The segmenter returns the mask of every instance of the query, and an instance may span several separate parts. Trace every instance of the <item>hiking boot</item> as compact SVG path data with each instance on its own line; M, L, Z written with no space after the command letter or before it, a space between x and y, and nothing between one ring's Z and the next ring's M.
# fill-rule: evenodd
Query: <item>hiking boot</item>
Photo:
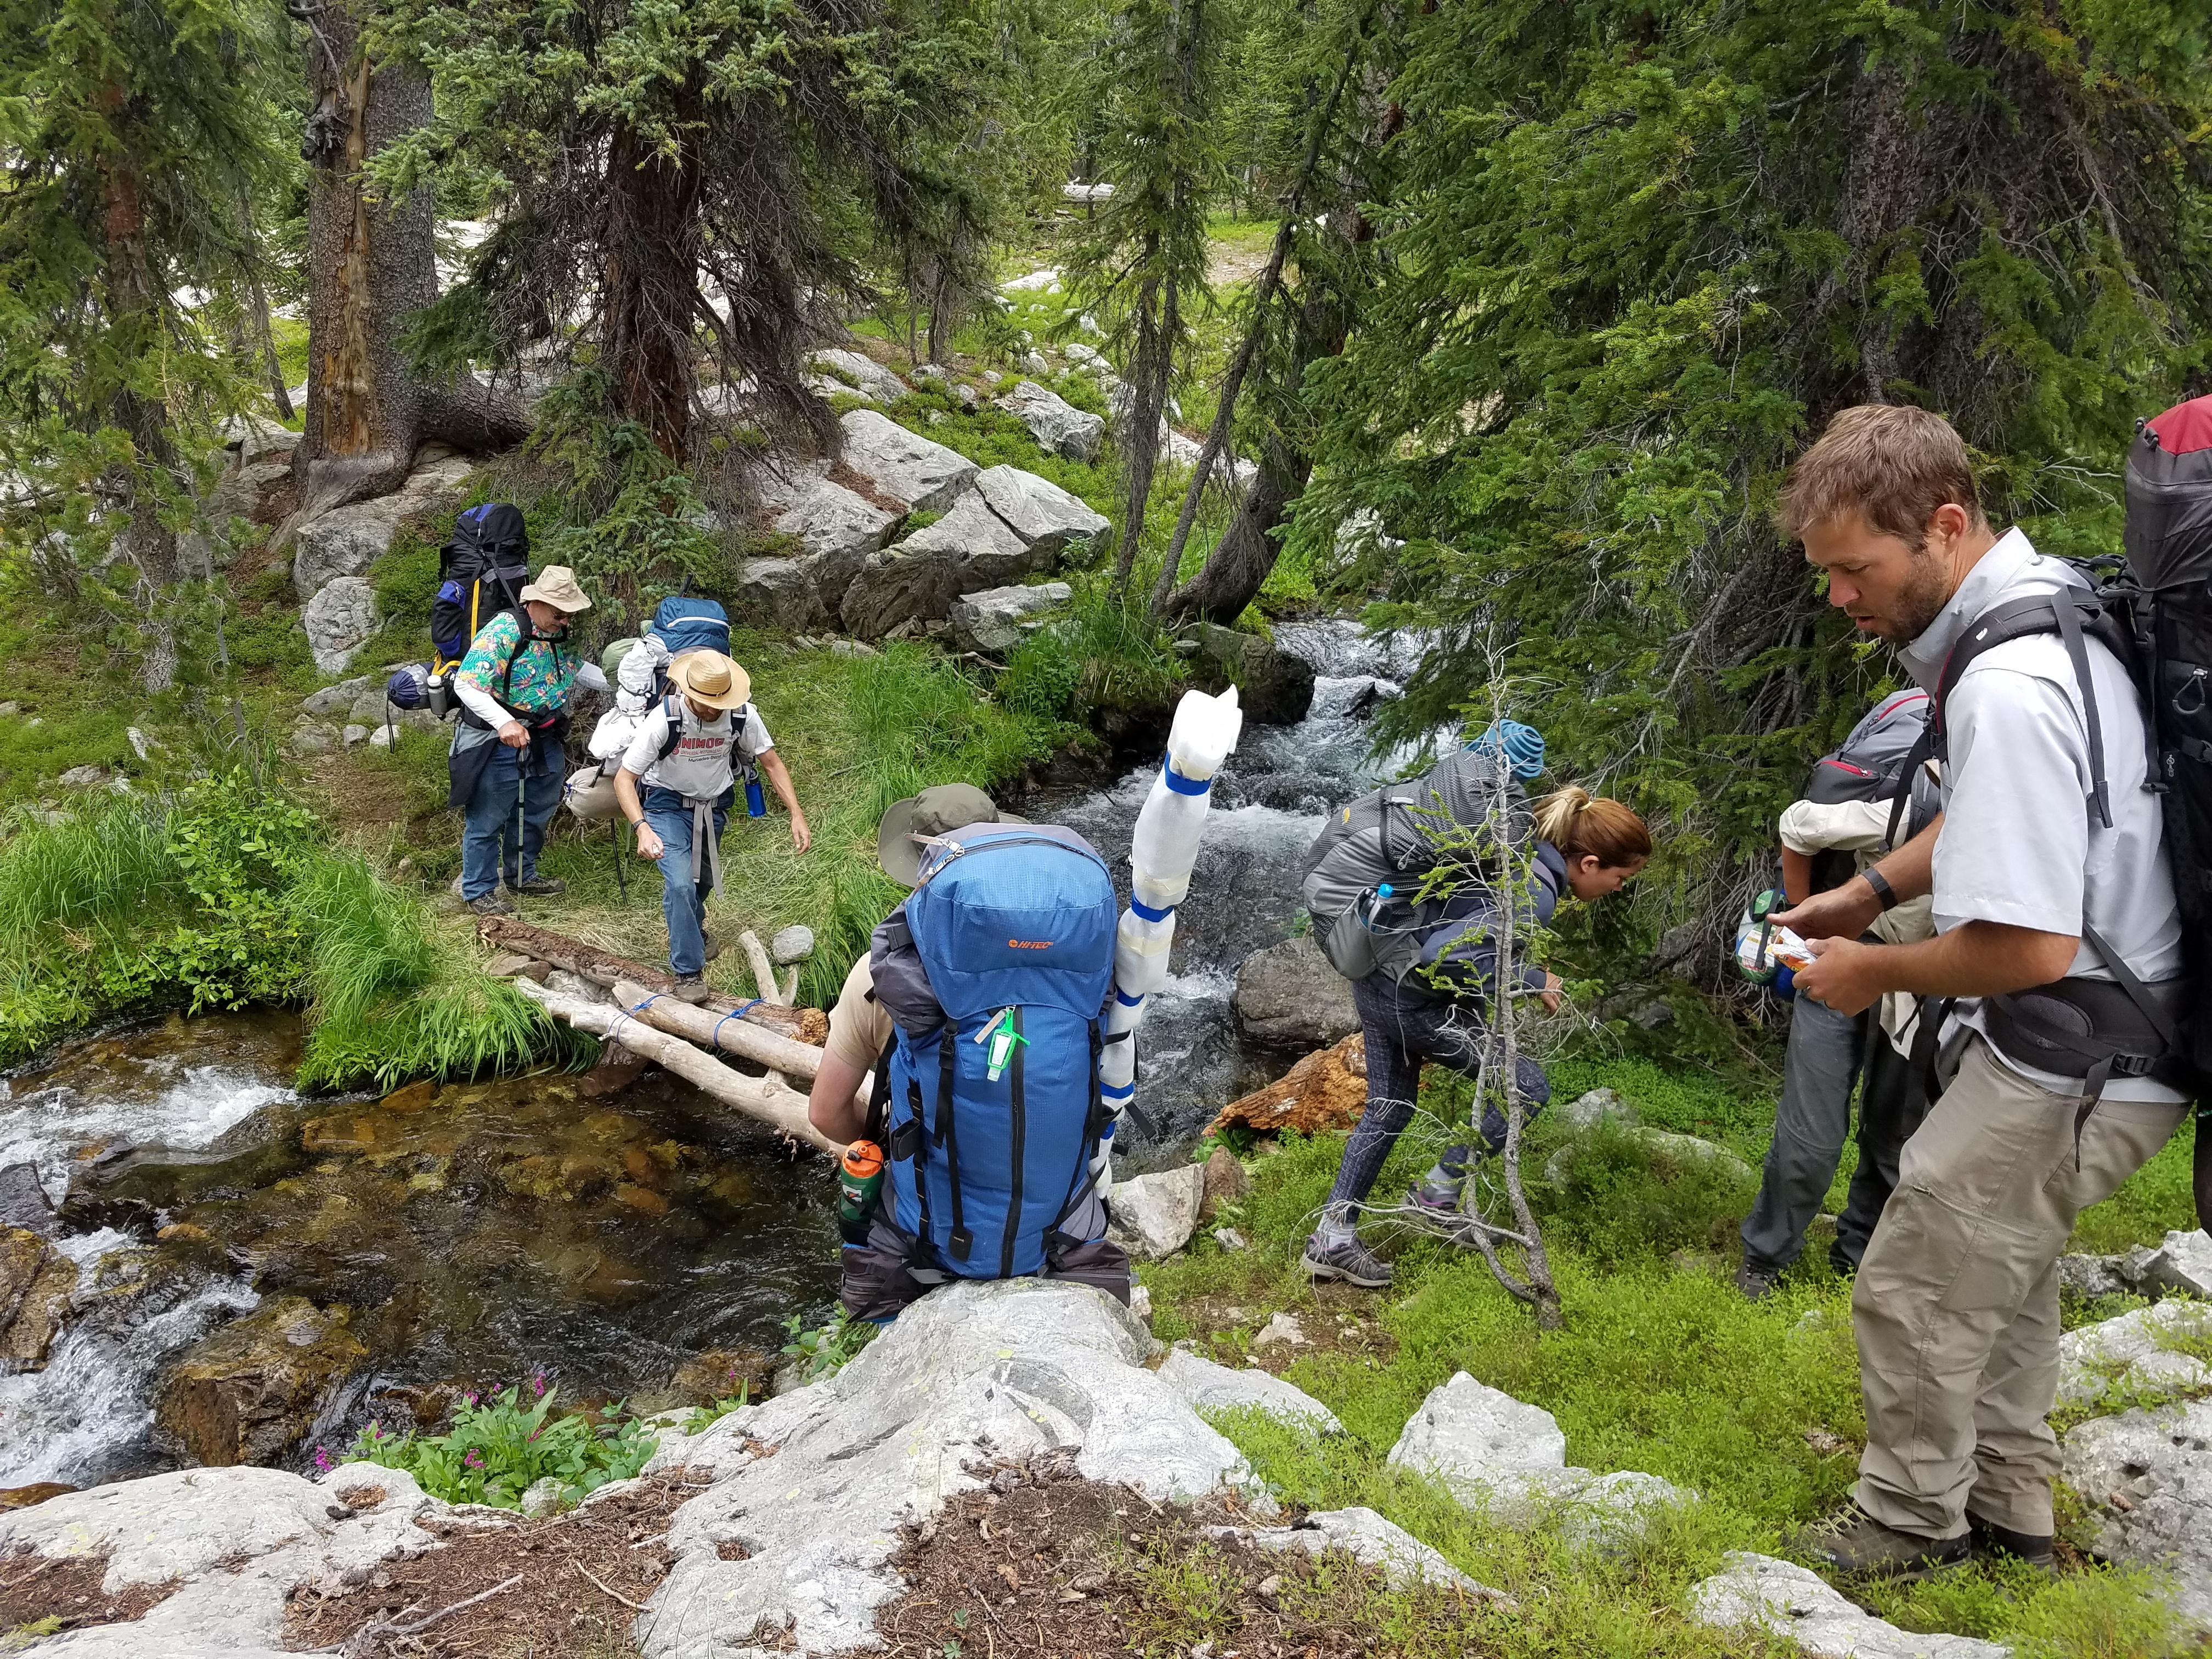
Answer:
M722 945L712 933L702 929L702 938L704 960L709 963L718 959L722 951Z
M1310 1239L1300 1264L1311 1279L1342 1280L1360 1288L1383 1288L1392 1284L1393 1268L1370 1252L1356 1236L1342 1243L1324 1249L1318 1233Z
M1447 1188L1425 1180L1407 1189L1406 1201L1408 1206L1422 1212L1441 1218L1449 1218L1458 1215L1461 1196L1461 1191L1455 1188Z
M710 992L703 975L699 974L677 975L672 993L678 999L689 1004L696 1005L707 1000Z
M2057 1577L2057 1569L2053 1535L2023 1534L1985 1521L1969 1513L1968 1517L1972 1558L1978 1561L2015 1561L2047 1577Z
M1739 1266L1734 1279L1735 1288L1749 1301L1757 1302L1773 1293L1778 1289L1778 1273L1747 1261Z
M1802 1533L1798 1540L1799 1547L1831 1569L1843 1573L1901 1579L1921 1579L1966 1564L1972 1551L1968 1534L1940 1540L1890 1528L1853 1504L1841 1514Z
M508 899L495 890L466 901L466 908L480 915L511 915L514 914L514 906Z
M520 882L509 884L508 890L514 893L532 896L554 896L562 894L566 890L566 883L557 878L534 875Z

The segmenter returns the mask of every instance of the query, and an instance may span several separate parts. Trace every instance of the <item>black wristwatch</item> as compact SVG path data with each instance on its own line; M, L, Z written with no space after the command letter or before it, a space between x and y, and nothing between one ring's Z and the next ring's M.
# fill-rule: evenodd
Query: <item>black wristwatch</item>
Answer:
M1886 912L1895 908L1901 902L1893 887L1876 868L1870 866L1860 874L1875 893L1882 910Z

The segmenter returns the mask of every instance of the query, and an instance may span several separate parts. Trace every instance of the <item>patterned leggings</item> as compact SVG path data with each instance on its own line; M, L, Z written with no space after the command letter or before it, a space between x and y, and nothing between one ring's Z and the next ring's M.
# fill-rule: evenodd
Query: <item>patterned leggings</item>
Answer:
M1377 974L1353 981L1353 997L1364 1034L1368 1086L1366 1111L1350 1135L1328 1205L1333 1215L1340 1206L1364 1203L1401 1133L1413 1118L1421 1065L1431 1059L1472 1079L1479 1073L1486 1037L1480 1007L1435 1002L1422 995L1407 993ZM1522 1104L1524 1123L1536 1115L1551 1097L1548 1082L1540 1065L1522 1056L1516 1064L1514 1093ZM1504 1146L1506 1132L1505 1120L1495 1103L1486 1103L1480 1133L1486 1148L1494 1153ZM1463 1165L1470 1149L1462 1146L1448 1150L1442 1159L1448 1166Z

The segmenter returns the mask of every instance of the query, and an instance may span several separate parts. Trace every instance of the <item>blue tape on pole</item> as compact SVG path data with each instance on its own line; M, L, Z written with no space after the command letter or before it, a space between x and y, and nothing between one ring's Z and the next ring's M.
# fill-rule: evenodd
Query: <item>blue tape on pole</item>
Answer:
M1133 896L1131 900L1131 910L1140 919L1149 922L1157 922L1166 919L1172 915L1176 907L1172 906L1156 909Z
M1130 996L1117 987L1115 991L1115 1000L1121 1006L1134 1007L1140 1006L1144 1000L1142 995Z
M1120 1100L1125 1100L1133 1097L1133 1084L1118 1088L1102 1085L1101 1092L1107 1098Z
M1164 780L1171 791L1188 795L1203 795L1211 789L1211 780L1194 781L1182 775L1175 769L1171 763L1164 763Z

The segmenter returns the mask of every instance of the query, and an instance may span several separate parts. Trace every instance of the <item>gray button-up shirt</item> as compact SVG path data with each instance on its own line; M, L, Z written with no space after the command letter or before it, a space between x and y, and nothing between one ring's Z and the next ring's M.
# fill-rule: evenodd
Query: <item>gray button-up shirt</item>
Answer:
M2095 640L2087 642L2114 824L2108 830L2092 813L2087 731L2073 670L2059 635L2032 635L1989 648L1966 670L1943 712L1948 750L1942 786L1946 815L1934 854L1933 910L1939 933L1977 920L2078 937L2084 915L2144 981L2173 979L2184 971L2179 919L2163 841L2160 798L2144 788L2148 760L2138 695L2123 665ZM1899 653L1915 681L1933 692L1949 653L1972 621L2006 601L2087 585L2070 565L2038 554L2022 532L2014 528L1981 558L1928 629ZM2111 1098L2178 1102L2186 1097L2147 1079L2114 1079L2105 1092ZM2107 980L2113 976L2085 940L2075 957L2069 975ZM2016 1066L2012 1068L2058 1093L2079 1094L2080 1082ZM1961 1002L1960 1018L1982 1030L1980 1004Z

